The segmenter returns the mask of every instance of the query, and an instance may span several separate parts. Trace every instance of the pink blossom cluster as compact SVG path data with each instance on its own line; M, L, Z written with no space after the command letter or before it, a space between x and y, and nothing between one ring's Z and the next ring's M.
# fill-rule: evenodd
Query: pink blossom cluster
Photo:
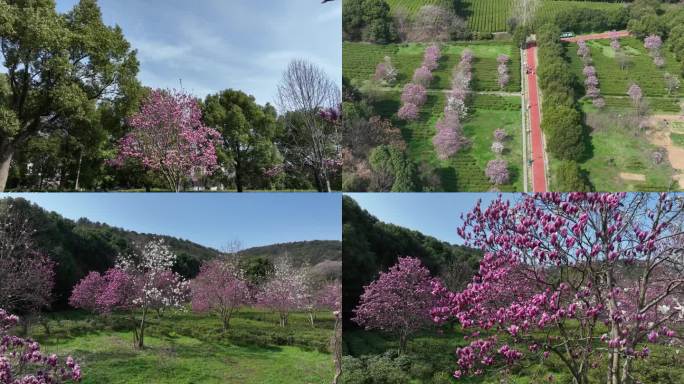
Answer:
M643 96L643 94L641 89L639 85L635 83L632 83L629 88L627 92L627 94L630 98L634 106L638 109L641 104Z
M497 57L498 67L497 66L498 79L498 83L502 91L510 81L510 77L508 65L510 58L508 55L502 54Z
M438 67L438 62L441 57L441 53L438 45L434 44L426 48L423 61L420 67L415 70L412 80L412 83L406 84L401 96L402 106L398 112L399 119L408 120L418 120L420 107L425 103L427 96L427 88L433 79L432 71Z
M510 180L510 173L508 167L508 162L503 159L496 159L489 161L485 170L485 175L489 178L490 182L496 185L500 185L507 184Z
M579 48L578 53L582 58L584 64L583 73L585 77L585 82L586 96L592 99L593 105L600 109L605 108L605 99L601 95L597 73L595 67L591 65L591 54L589 48L583 40L579 40L578 43Z
M466 49L462 54L460 62L454 71L454 77L452 81L452 89L447 98L447 103L444 109L444 115L436 122L436 134L433 138L433 144L440 159L445 160L452 156L470 143L468 139L464 137L462 129L461 120L466 117L467 113L466 99L472 76L472 64L473 56L471 51Z
M403 348L408 337L417 331L431 325L430 311L435 302L432 292L432 285L438 283L437 279L432 278L428 269L423 266L419 259L410 257L402 257L386 272L381 272L377 279L364 287L364 291L360 298L359 304L354 311L355 316L352 320L366 329L375 329L399 335L401 339L400 342Z
M118 156L110 163L116 166L123 166L128 159L137 159L148 169L159 172L174 191L179 191L186 180L211 173L217 168L216 143L221 137L220 133L214 129L204 126L200 106L193 96L175 91L153 90L143 102L139 112L128 119L128 125L133 129L120 140Z
M376 70L373 79L374 81L389 85L390 85L396 81L398 74L398 70L393 66L390 56L385 56L384 61L380 63L376 66Z
M239 310L241 306L246 305L252 302L252 293L243 272L235 264L222 260L213 260L203 264L197 277L190 282L192 311L201 312L214 312L222 321L224 329L228 328L232 315Z
M284 327L287 325L289 314L292 310L305 309L308 302L307 272L303 269L294 267L288 259L281 259L275 264L273 272L269 279L256 294L256 303L260 306L271 310L278 313L280 317L280 325Z
M42 352L40 344L32 340L10 335L9 331L18 324L19 318L0 308L0 384L54 384L80 382L82 375L80 365L76 363L72 357L68 356L63 364L55 354L46 354Z
M492 152L493 152L498 156L502 155L505 149L505 146L504 142L508 136L505 130L499 128L495 130L493 134L494 138L491 148Z
M618 36L616 31L611 31L610 33L611 43L610 45L613 50L617 52L618 51L621 49L621 45L619 41L619 36Z
M662 67L665 65L665 61L660 49L662 45L662 40L660 36L653 34L651 34L644 39L644 46L649 52L653 59L654 63L657 67Z
M649 352L644 343L673 343L677 335L675 329L684 322L684 280L681 275L684 261L675 251L684 245L684 201L675 194L577 193L546 193L523 196L515 202L501 196L484 209L479 203L462 217L464 224L457 232L469 246L480 248L484 253L478 273L462 292L450 292L438 281L433 284L433 292L439 303L430 311L436 323L457 319L463 328L476 330L473 343L458 353L459 370L454 376L477 375L495 359L504 364L512 364L526 354L557 354L567 361L583 361L608 355L610 359L646 358ZM515 349L507 345L498 346L497 338L479 338L479 330L508 335L515 343L528 347ZM593 333L598 323L603 323L609 331L601 336ZM574 375L585 374L569 363L566 368ZM561 335L543 331L561 328ZM595 348L594 342L603 341L603 347ZM567 345L560 350L556 345Z

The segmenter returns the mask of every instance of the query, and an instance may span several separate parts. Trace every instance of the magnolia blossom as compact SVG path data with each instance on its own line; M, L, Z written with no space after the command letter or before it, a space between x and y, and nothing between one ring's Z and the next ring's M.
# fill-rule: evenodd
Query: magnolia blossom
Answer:
M8 332L19 323L19 318L0 308L0 383L5 384L56 384L80 382L82 375L80 366L70 355L62 363L56 354L48 354L43 352L39 343L33 340L14 336Z
M508 67L508 63L510 60L510 56L503 54L497 57L497 61L499 64L497 69L498 77L498 82L501 89L503 89L508 83L510 79L509 71Z
M391 84L395 82L397 78L398 74L398 70L393 66L390 56L385 56L384 61L378 64L374 76L374 80L380 82L387 84Z
M684 238L684 199L675 194L544 193L524 196L517 201L511 201L501 196L485 208L478 203L472 211L463 216L464 225L457 230L467 245L481 249L484 253L478 273L462 292L449 292L438 282L433 285L433 292L439 301L432 312L435 322L457 319L471 343L457 351L459 376L478 375L489 367L514 364L526 355L548 358L552 353L560 357L576 383L587 384L592 364L577 365L573 362L603 359L619 367L618 371L608 372L609 382L620 383L620 372L630 375L632 359L649 357L648 343L675 343L684 318L676 309L684 296L684 262L680 254ZM609 331L603 335L595 332L600 324ZM487 330L488 338L479 337L480 330ZM498 338L498 334L506 334L508 343Z
M224 331L229 328L232 315L242 306L251 302L251 293L243 272L232 263L220 260L213 260L203 264L197 277L191 281L192 309L197 312L215 312L222 321Z
M425 103L427 99L427 92L424 86L419 84L408 83L406 84L402 93L401 98L402 103L407 104L412 104L419 107Z
M278 313L281 327L287 326L290 312L299 309L306 309L307 297L307 272L303 269L295 268L288 259L283 258L275 264L273 273L258 293L256 297L257 304L274 311Z
M219 132L203 125L200 106L193 96L173 91L153 90L143 102L140 111L128 119L128 125L133 129L119 141L119 152L112 164L116 166L123 166L128 158L138 160L147 168L159 172L171 189L177 192L181 190L184 182L213 172L217 167L215 143L220 137Z
M398 113L398 117L403 120L417 120L419 116L419 109L415 104L408 103L404 105L399 109Z
M498 141L494 141L492 144L491 149L495 154L500 155L502 154L505 148L504 144L502 142Z
M452 156L469 143L469 141L462 135L462 128L457 114L452 112L448 112L436 122L436 128L437 132L433 139L433 144L440 159L445 160Z
M638 108L641 103L641 101L643 96L641 88L637 85L638 84L633 83L628 90L627 94L630 98L635 108Z
M510 179L510 174L508 168L508 164L506 160L500 159L496 159L488 162L485 172L486 175L490 180L493 184L498 185L507 184Z
M397 335L400 340L400 352L405 352L408 338L417 331L431 325L430 310L435 302L431 292L431 286L437 282L417 258L402 257L386 272L381 272L377 279L365 287L358 306L354 311L355 316L352 320L366 329L376 329Z
M429 86L433 79L432 71L426 66L421 66L415 70L412 80L413 80L413 83L421 85L425 87Z
M495 130L493 134L494 138L494 140L500 142L504 142L508 137L508 135L504 129L499 128Z

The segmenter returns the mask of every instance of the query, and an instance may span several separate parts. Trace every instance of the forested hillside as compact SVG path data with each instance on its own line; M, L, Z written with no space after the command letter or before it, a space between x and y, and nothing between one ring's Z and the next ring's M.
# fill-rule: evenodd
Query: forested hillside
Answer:
M356 305L364 287L378 276L379 272L387 269L395 264L399 256L411 256L419 258L435 276L439 276L449 285L456 287L468 280L476 270L481 254L478 250L447 243L413 230L380 221L362 208L351 197L343 196L343 308L345 320L350 318L351 312Z
M163 239L177 256L175 271L187 278L195 278L202 262L222 255L221 251L184 239L154 234L141 233L111 226L105 223L93 222L84 218L74 221L20 198L6 198L0 200L0 205L12 205L12 209L21 211L23 217L30 221L36 231L34 238L40 250L57 263L54 296L55 300L54 307L58 309L64 306L73 286L92 270L103 272L114 265L117 255L131 252L136 244L143 244L153 239ZM307 263L316 268L320 275L336 277L341 269L341 260L340 242L330 241L307 241L287 244L280 244L258 247L241 251L240 257L251 263L245 264L246 268L255 265L261 265L263 271L268 271L270 262L286 253L293 263L300 265Z

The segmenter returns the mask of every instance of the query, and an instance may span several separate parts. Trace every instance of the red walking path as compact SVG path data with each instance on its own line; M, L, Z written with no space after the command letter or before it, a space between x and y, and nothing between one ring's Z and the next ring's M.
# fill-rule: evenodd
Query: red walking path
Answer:
M540 123L540 117L539 100L536 70L536 44L532 43L527 46L526 52L529 114L531 129L532 163L532 176L533 192L547 192L547 187L546 182L543 140Z

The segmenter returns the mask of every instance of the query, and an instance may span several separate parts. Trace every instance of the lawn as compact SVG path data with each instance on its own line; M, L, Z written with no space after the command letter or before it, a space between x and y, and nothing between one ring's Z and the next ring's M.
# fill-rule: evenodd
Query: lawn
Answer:
M50 336L46 334L44 327L38 325L31 328L31 336L40 341L46 351L64 355L71 354L81 363L84 374L83 383L255 383L316 383L330 382L332 378L332 360L327 348L332 331L332 317L326 313L319 315L319 321L315 329L309 325L305 314L292 314L288 329L278 327L275 315L257 310L246 310L233 319L230 330L224 334L217 318L185 312L170 312L159 318L153 315L145 337L146 349L139 351L133 347L132 332L126 319L121 315L114 315L108 319L89 315L80 311L63 312L49 315Z
M466 345L459 330L447 329L443 333L425 332L409 341L407 356L410 363L401 363L402 370L412 379L411 383L444 383L453 381L439 381L432 378L436 376L447 377L456 369L456 359L454 353L456 348ZM548 360L542 361L528 359L519 366L513 367L509 370L492 370L479 377L460 379L459 383L499 384L503 382L515 384L534 384L545 382L569 384L571 380L561 361L553 354ZM635 377L646 383L676 384L684 381L684 356L674 353L671 347L656 345L650 346L651 354L648 360L636 360L634 364ZM381 333L356 330L345 330L344 340L345 354L356 357L381 354L386 351L398 349L398 343L395 338ZM593 372L590 377L598 383L605 381L605 368L601 367ZM548 381L551 374L554 381Z

